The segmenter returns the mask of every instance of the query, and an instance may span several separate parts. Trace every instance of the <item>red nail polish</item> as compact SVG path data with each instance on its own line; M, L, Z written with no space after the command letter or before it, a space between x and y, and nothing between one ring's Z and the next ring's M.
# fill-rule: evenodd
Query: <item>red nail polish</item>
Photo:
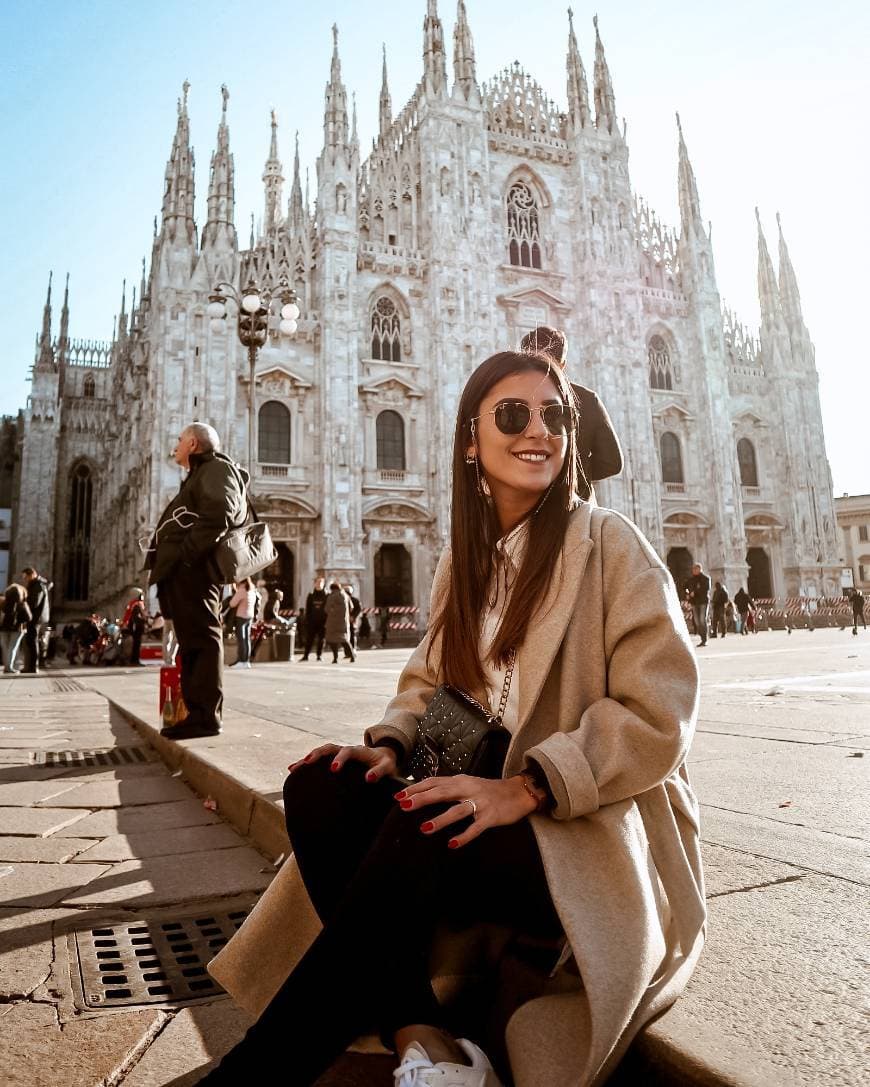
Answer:
M394 794L394 798L398 801L402 800L406 794L406 790L402 790Z
M367 781L371 782L371 781L375 780L375 776L374 771L368 771L365 776Z
M404 800L400 802L400 806L403 810L407 810L412 809L413 801L409 799L408 800Z
M423 833L431 833L434 829L434 823L431 821L427 821L422 824L420 828Z
M457 839L451 839L448 843L448 848L453 849L459 848L459 843Z
M331 765L331 769L334 773L340 769L340 765L337 761L333 761Z

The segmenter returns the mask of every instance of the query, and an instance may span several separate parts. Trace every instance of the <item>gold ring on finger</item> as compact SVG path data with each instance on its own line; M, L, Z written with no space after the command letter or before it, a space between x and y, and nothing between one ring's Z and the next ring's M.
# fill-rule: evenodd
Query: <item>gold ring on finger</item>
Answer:
M470 805L472 809L472 818L476 818L477 810L477 805L475 801L469 798L467 798L461 802L466 803Z

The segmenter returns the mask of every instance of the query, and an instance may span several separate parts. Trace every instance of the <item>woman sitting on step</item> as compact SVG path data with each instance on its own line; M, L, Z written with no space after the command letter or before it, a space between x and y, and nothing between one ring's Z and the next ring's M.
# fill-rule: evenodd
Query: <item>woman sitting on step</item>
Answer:
M270 1082L276 1069L292 1087L312 1084L361 1033L375 1029L397 1056L396 1087L495 1087L511 1078L518 1087L581 1087L604 1082L639 1029L680 995L701 950L705 917L696 803L684 767L699 702L696 664L670 574L638 529L621 515L576 499L575 404L563 372L544 355L504 352L490 357L471 375L461 396L454 438L451 543L434 576L429 631L406 665L385 715L358 746L321 745L292 767L285 786L286 823L294 852L240 931L209 967L214 976L259 1021L203 1082L209 1085ZM526 997L507 1023L506 1054L497 1073L478 1043L451 1034L431 967L447 924L453 936L490 922L555 947L538 991ZM448 773L478 749L470 736L456 748L441 734L445 719L484 717L467 695L503 722L505 747L477 772Z

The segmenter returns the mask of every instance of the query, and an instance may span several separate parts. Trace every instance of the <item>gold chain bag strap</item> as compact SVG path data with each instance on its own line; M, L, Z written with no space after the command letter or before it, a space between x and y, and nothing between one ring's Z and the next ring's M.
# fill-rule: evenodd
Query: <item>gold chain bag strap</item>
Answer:
M500 778L511 734L502 724L515 666L516 652L512 649L509 654L499 707L496 716L469 694L448 684L442 684L437 688L417 729L416 741L408 762L408 773L416 780L437 776L448 776L462 773L481 777Z

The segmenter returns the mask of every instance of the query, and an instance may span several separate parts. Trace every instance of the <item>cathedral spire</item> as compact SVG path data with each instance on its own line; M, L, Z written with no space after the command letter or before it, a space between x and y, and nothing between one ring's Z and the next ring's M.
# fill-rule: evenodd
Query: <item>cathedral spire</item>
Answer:
M786 320L803 323L803 317L800 296L796 277L782 230L780 215L777 213L776 217L779 234L779 290L783 312Z
M293 176L289 206L289 221L291 233L295 236L303 231L304 223L304 210L300 172L299 145L299 134L297 130L295 137L295 147Z
M455 82L460 88L465 99L468 100L477 83L474 45L468 20L464 0L458 0L456 23L454 29L454 56L453 61Z
M61 313L59 335L59 340L60 354L64 355L69 339L69 273L67 273L65 285L63 303Z
M52 312L51 301L53 273L50 271L46 299L43 312L42 330L38 343L38 348L36 364L36 369L49 370L54 369L54 357L51 340L52 328Z
M273 109L271 113L271 133L269 157L266 162L262 179L265 187L265 207L264 230L267 234L274 230L281 222L281 207L283 183L282 165L278 156L277 133L277 112Z
M589 119L589 101L587 77L578 46L573 23L573 11L569 6L568 10L569 24L569 45L567 57L567 92L569 112L575 134L587 126Z
M194 199L194 154L190 144L188 105L189 83L186 79L182 88L183 96L178 102L177 124L170 155L165 172L165 185L162 209L162 220L163 234L172 241L184 235L189 242L195 242Z
M771 319L777 321L781 316L781 307L778 286L773 266L762 227L758 207L755 212L757 222L758 238L758 287L762 324Z
M379 132L381 137L385 137L389 131L392 124L392 107L388 84L386 53L386 47L383 43L382 79L382 85L379 102Z
M122 282L122 296L120 309L118 317L118 339L121 343L126 339L127 329L126 296L126 278Z
M604 128L611 133L618 130L616 120L615 101L611 78L605 55L603 44L598 30L598 18L596 14L593 20L596 38L596 46L594 70L594 96L596 115L596 126L599 130Z
M699 199L695 177L684 139L679 114L677 112L676 117L678 132L679 150L678 173L678 194L681 217L682 231L684 235L692 233L698 236L703 235L704 230L701 218Z
M427 13L424 19L424 76L423 80L427 93L438 95L445 93L447 83L446 66L446 58L443 39L443 30L437 9L437 0L427 0Z
M338 27L334 24L332 29L334 42L330 76L325 93L324 128L324 148L332 152L333 158L336 151L347 149L348 139L347 95L341 76L341 68L338 50Z
M221 86L222 103L222 111L217 133L216 149L212 155L207 205L208 209L207 221L203 234L203 247L215 244L220 236L226 232L230 244L234 247L236 243L234 220L234 159L229 150L229 131L227 123L227 109L229 94L226 84Z

